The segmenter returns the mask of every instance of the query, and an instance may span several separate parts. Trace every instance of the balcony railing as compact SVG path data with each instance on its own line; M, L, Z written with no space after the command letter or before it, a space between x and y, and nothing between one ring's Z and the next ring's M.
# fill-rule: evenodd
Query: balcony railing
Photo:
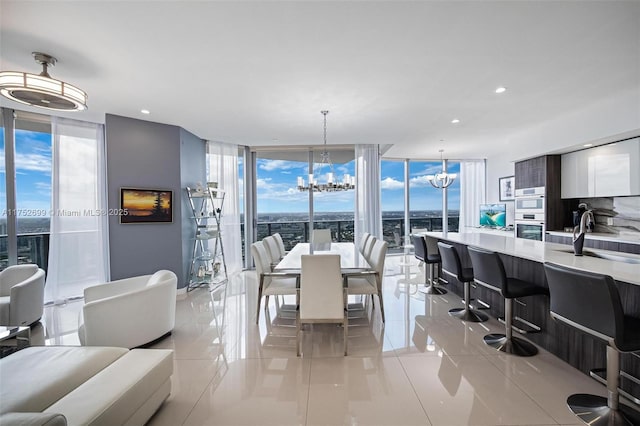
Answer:
M46 272L48 268L49 240L49 233L39 233L37 234L21 234L17 236L18 256L18 264L28 264L35 263ZM5 269L8 265L8 258L7 235L0 235L0 270Z
M309 242L309 222L301 221L288 221L286 222L259 222L257 228L257 240L278 232L282 236L286 250L289 250L299 242ZM404 218L383 218L382 222L383 228L383 239L389 243L389 252L400 252L404 244ZM333 240L340 242L354 242L354 220L321 220L314 222L314 228L319 229L331 229ZM442 231L442 217L411 217L410 222L410 229L426 229L430 231ZM449 216L448 221L448 229L452 232L458 232L459 216ZM242 229L243 247L244 245L244 229Z

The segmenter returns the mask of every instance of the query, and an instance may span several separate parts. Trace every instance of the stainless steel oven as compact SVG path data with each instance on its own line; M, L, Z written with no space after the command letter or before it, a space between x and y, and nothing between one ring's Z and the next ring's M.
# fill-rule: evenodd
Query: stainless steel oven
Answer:
M516 238L521 238L540 241L544 241L545 231L545 187L531 188L517 189L515 195L515 234Z
M515 229L516 237L526 239L540 241L544 241L545 229L545 222L527 221L521 221L515 220Z

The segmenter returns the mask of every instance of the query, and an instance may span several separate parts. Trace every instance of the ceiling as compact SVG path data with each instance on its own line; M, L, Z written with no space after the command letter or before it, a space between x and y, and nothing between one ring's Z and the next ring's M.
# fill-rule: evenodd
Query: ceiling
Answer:
M62 115L102 123L106 113L177 125L204 139L254 146L322 144L322 109L328 109L327 136L329 144L375 143L392 146L385 154L399 158L437 158L440 147L448 158L483 158L503 149L510 135L627 91L640 92L640 1L511 1L338 2L322 1L257 2L170 1L0 1L0 70L40 72L30 53L39 50L57 57L59 63L49 71L52 76L78 86L89 93L89 111ZM2 98L0 106L26 108ZM500 85L509 89L502 95L494 92ZM152 114L142 115L140 109L149 109Z

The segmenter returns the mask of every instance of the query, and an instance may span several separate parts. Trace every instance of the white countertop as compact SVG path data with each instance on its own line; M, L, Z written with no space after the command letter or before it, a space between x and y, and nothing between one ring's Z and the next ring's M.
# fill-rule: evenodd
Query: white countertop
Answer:
M640 244L640 237L636 238L630 235L625 235L621 236L616 234L606 233L600 233L588 232L585 236L586 239L597 240L609 241L632 244ZM550 235L568 237L572 238L573 234L572 232L556 231L547 231L546 233Z
M482 233L454 233L450 232L445 236L440 232L427 232L422 234L435 238L481 248L512 256L543 263L550 262L581 270L609 275L616 280L640 286L640 263L633 264L620 261L604 259L588 256L574 256L572 246L568 245L543 242ZM585 251L635 260L640 262L640 255L585 248Z

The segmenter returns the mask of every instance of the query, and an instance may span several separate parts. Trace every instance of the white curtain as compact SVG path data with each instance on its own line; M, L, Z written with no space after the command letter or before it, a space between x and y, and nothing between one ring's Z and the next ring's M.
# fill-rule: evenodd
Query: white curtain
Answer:
M221 219L221 233L228 275L242 271L242 263L241 226L240 215L238 163L238 145L209 141L207 148L209 162L207 182L218 182L218 188L225 190L225 196Z
M70 298L82 295L85 287L109 281L108 234L108 216L106 190L104 129L103 125L61 118L52 117L52 203L48 271L45 289L45 298L47 302L61 303Z
M379 238L382 238L382 224L380 190L380 164L379 149L378 145L359 144L355 146L356 168L356 195L355 200L356 206L355 217L354 236L356 244L361 238L363 233L367 232Z
M459 227L459 232L464 232L464 227L475 227L479 226L479 205L486 202L486 183L485 160L465 160L460 162L460 204Z

